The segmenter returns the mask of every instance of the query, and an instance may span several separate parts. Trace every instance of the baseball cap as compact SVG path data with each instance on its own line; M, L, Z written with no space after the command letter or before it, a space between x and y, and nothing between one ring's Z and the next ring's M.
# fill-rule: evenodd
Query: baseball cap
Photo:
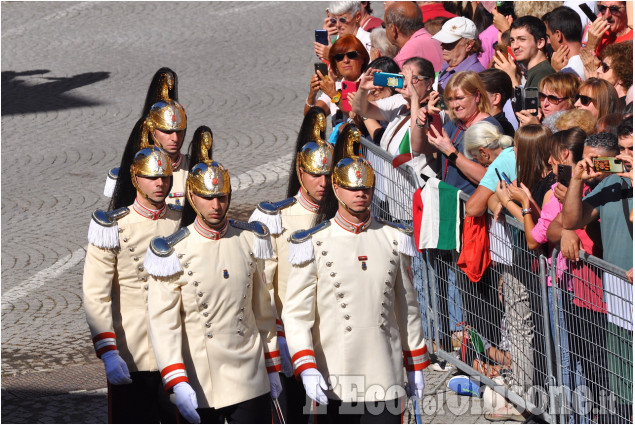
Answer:
M439 32L432 37L442 43L453 43L461 38L474 39L476 38L476 26L472 21L464 17L456 17L449 20L444 24Z

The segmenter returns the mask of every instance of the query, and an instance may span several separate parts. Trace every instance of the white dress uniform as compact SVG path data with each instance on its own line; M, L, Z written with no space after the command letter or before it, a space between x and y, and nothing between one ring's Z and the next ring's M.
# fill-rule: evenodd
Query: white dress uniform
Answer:
M182 154L177 162L172 164L173 176L173 184L166 200L167 203L183 207L186 203L185 190L185 186L190 164L190 159L188 155Z
M212 231L202 225L197 215L195 223L162 240L170 246L169 257L154 250L158 243L153 240L145 265L151 276L149 280L149 307L151 336L165 389L169 390L179 382L188 382L195 391L199 408L222 408L261 396L271 391L268 373L281 370L275 328L275 316L263 272L264 262L256 257L254 246L255 234L247 229L260 224L239 222L230 220L220 232ZM176 266L165 267L171 260Z
M172 234L179 226L181 213L166 205L159 211L149 210L135 200L133 206L108 213L117 218L110 226L91 221L91 227L84 269L83 286L83 302L95 349L98 357L109 350L117 350L126 363L130 372L143 371L157 371L157 366L149 335L147 307L148 293L147 274L143 265L147 249L153 237Z
M333 220L324 222L312 229L293 235L289 259L295 264L289 275L284 312L282 316L296 376L306 369L316 368L334 388L325 392L328 398L345 402L391 400L403 396L403 367L410 371L423 369L429 365L429 360L422 329L419 307L410 269L410 257L400 252L400 231L392 225L384 224L370 218L359 226L346 221L338 213ZM309 255L299 259L303 247L309 249ZM384 391L373 391L377 384ZM358 385L351 394L351 385ZM299 243L304 238L304 245Z

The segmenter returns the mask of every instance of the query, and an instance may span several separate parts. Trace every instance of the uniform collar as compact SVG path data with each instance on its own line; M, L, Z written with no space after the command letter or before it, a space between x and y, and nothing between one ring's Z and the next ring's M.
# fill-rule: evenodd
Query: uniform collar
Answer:
M202 223L200 218L198 214L194 222L194 227L199 234L204 237L213 240L218 240L222 238L226 233L228 229L228 220L226 220L222 228L218 231L212 230L210 229Z
M318 213L319 205L314 203L308 199L306 195L303 193L301 189L300 190L297 197L296 197L300 205L302 206L309 211L314 213Z
M172 163L172 167L173 171L177 171L180 167L183 161L183 156L180 152L177 161Z
M370 213L367 220L359 224L355 224L345 219L341 215L338 210L335 216L334 220L339 226L348 231L355 234L358 234L364 231L370 226L371 222L371 217Z
M139 214L149 219L153 220L157 220L163 217L167 211L167 206L165 203L161 209L157 210L150 209L144 206L136 198L133 204L133 209Z

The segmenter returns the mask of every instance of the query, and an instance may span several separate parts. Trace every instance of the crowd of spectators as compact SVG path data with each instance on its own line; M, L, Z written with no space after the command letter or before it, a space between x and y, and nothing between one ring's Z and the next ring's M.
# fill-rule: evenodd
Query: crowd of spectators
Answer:
M559 248L558 268L576 270L581 249L626 271L620 278L632 283L633 249L632 226L632 109L633 58L632 3L617 1L586 2L597 15L592 21L579 7L581 1L526 2L385 2L384 21L371 16L368 2L330 2L323 28L330 32L329 45L314 44L317 57L329 65L329 75L313 74L305 110L316 104L333 117L333 127L344 121L355 122L363 134L394 157L393 166L404 164L413 167L422 185L433 176L471 196L465 206L466 216L479 217L491 211L494 217L513 216L524 226L527 247L550 256L552 249ZM585 317L605 335L611 308L601 299L603 280L600 276L592 290L566 284L565 317L555 317L550 310L550 322L563 328L563 366L579 360L582 375L593 376L598 389L610 377L597 377L591 367L608 367L604 356L579 343L579 323ZM375 86L377 71L403 75L403 88ZM595 171L593 158L614 156L622 169L611 173ZM619 415L605 419L612 422L632 417L632 406L625 403ZM342 97L341 82L355 83L356 89ZM505 172L512 184L500 180L499 172ZM480 281L484 285L498 286L499 282ZM567 336L566 327L578 329ZM514 288L526 291L521 281ZM632 342L632 332L623 338ZM531 329L529 323L516 324ZM511 362L521 362L512 354Z

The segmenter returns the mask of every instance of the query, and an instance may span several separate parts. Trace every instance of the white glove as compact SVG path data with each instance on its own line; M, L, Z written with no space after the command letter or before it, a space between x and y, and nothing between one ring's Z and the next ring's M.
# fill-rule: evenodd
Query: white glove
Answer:
M121 357L118 350L112 350L102 354L101 359L104 362L107 379L112 385L118 385L131 384L132 382L126 362Z
M408 374L408 383L406 388L408 396L412 396L416 394L419 399L422 398L425 386L425 381L423 371L419 370L420 371L410 371L406 374Z
M321 373L316 368L310 368L301 372L301 379L307 395L313 400L320 404L324 405L328 404L328 400L323 390L328 390L328 386L325 381Z
M187 382L180 382L173 387L173 391L176 399L176 405L181 415L190 423L202 423L199 414L195 411L198 406L195 392Z
M278 337L278 344L280 352L281 360L281 366L283 374L287 377L293 376L293 370L290 353L289 354L288 345L285 337Z
M282 391L282 387L280 379L279 374L278 372L270 372L272 373L268 373L270 384L271 397L274 399L277 399Z

